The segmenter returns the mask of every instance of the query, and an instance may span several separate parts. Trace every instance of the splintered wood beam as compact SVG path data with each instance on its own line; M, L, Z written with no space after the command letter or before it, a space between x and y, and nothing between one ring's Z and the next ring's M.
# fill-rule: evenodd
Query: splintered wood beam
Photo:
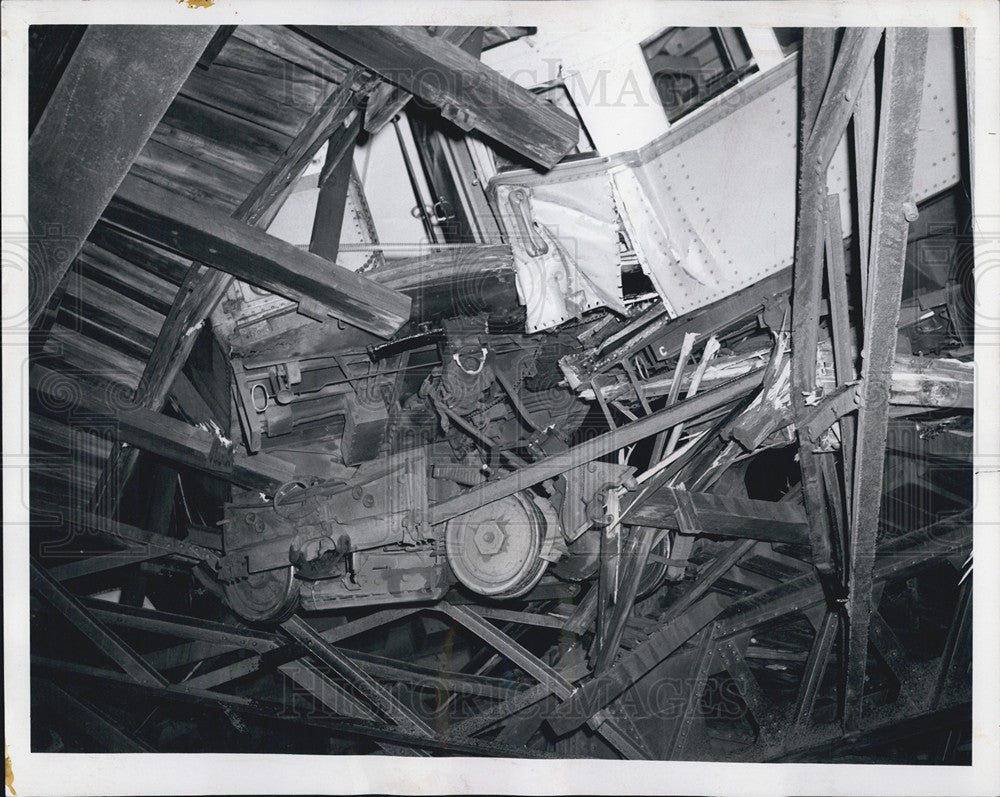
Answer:
M628 524L681 530L685 532L801 544L808 541L808 527L804 510L797 503L765 501L700 492L690 492L681 488L662 486L643 499L640 506L634 508L622 518ZM689 521L693 524L693 529L685 527Z
M870 621L873 608L873 572L882 493L884 457L888 424L888 396L895 352L909 223L916 218L916 207L912 203L917 133L923 88L928 34L925 28L891 28L887 36L875 179L867 307L865 321L856 452L853 518L850 538L847 605L848 631L844 723L846 730L860 727Z
M409 319L411 301L408 297L270 235L263 231L145 180L128 176L105 212L105 220L181 255L205 263L245 281L299 303L299 311L318 319L330 315L387 339Z
M338 253L353 168L353 155L356 141L361 125L361 114L357 114L334 132L328 140L325 163L319 179L319 189L309 247L309 251L330 261L335 261Z
M299 29L309 37L375 72L386 80L440 109L444 117L466 131L475 129L547 169L551 168L578 143L579 125L575 119L486 66L460 47L419 27L385 26L307 26Z
M741 320L761 312L766 305L782 294L787 293L792 288L792 268L785 268L749 286L713 303L678 318L664 318L652 322L648 328L623 345L600 359L593 367L595 371L605 370L631 354L648 345L658 360L673 359L681 350L685 336L690 333L696 334L695 344L701 343L713 334L717 334L733 326Z
M76 402L73 412L104 423L114 432L118 441L154 454L182 466L187 466L249 488L271 494L280 486L295 477L294 467L283 460L264 454L247 456L214 432L184 422L142 407L112 407L100 401L84 383L64 373L57 374L42 366L35 366L30 373L31 390L44 394L53 385L71 385Z
M30 245L29 323L35 325L106 206L216 31L215 26L97 26L88 26L30 139L28 156Z

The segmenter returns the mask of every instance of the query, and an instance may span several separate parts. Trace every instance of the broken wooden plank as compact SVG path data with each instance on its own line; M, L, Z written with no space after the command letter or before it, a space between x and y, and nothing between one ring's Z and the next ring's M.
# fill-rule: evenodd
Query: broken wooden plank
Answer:
M220 212L200 205L153 184L129 177L125 180L105 213L105 219L193 260L209 264L238 278L299 303L300 310L313 317L329 315L383 337L390 337L409 319L411 302L408 297L296 247Z
M114 26L90 26L84 34L29 141L29 200L31 279L29 286L29 323L34 326L111 198L215 32L215 26Z
M411 94L403 89L390 83L384 83L373 92L366 110L365 123L364 127L367 132L374 135L402 110L412 98ZM481 28L462 26L446 26L435 31L434 35L438 36L458 45L474 56L479 57L483 38L472 35Z
M578 142L579 125L576 120L499 74L459 47L418 27L388 26L307 26L299 29L306 35L372 70L391 83L440 108L443 116L464 130L475 129L547 169L559 162Z
M928 407L973 409L975 396L974 363L945 358L922 357L897 354L894 359L891 383L890 403L894 405L906 405Z
M509 245L491 244L470 244L434 250L413 257L387 257L382 265L366 273L372 280L409 296L412 300L411 318L420 321L436 322L454 315L472 315L487 312L491 324L502 325L523 320L523 308L518 298L513 254Z
M326 158L319 180L319 190L310 241L309 251L331 261L336 261L353 169L353 156L355 145L361 125L361 114L354 114L328 138Z
M685 336L690 333L696 334L696 344L760 312L777 297L790 291L792 284L792 268L785 268L733 294L678 318L665 317L649 324L649 331L636 336L641 347L649 345L657 359L661 360L674 358L681 349ZM630 341L595 364L594 370L603 370L617 362L622 356L622 350L630 353L636 351L636 342Z

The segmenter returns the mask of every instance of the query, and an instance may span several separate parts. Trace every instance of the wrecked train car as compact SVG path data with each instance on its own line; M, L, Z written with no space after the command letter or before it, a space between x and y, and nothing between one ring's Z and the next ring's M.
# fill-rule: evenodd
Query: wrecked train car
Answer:
M971 747L971 460L973 349L966 39L951 29L634 28L610 31L499 27L236 26L216 28L32 27L30 178L31 287L32 739L36 749L346 752L662 759L968 761ZM103 131L99 112L124 100L142 111ZM84 191L68 171L95 164Z

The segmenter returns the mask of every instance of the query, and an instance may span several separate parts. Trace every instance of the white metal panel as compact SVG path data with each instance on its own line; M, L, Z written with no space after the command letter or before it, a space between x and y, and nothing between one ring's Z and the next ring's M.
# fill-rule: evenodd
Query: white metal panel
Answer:
M636 169L649 198L650 211L665 206L682 227L676 235L704 240L704 251L694 250L690 256L706 259L707 279L692 279L690 266L683 260L672 265L661 260L649 262L656 284L676 314L681 315L712 302L769 275L790 262L795 228L795 195L797 150L796 91L794 81L786 81L667 149Z
M557 167L547 174L504 175L503 184L544 185L578 183L581 197L596 174L614 172L619 199L629 215L626 224L642 262L672 314L684 314L730 294L791 264L794 252L798 122L796 65L793 57L774 70L754 76L691 114L658 139L639 150L596 162L591 170L581 163ZM955 67L954 33L949 28L930 31L926 81L918 133L914 198L921 201L957 183L960 177L958 112L959 101ZM836 151L827 179L830 192L840 194L844 236L852 233L851 179L846 139ZM623 167L634 171L634 179L620 173ZM618 269L617 261L608 261L607 269Z
M962 44L956 31L945 28L931 29L929 34L925 82L917 140L914 192L917 201L927 198L957 183L961 175L959 119L960 98L957 88L964 75L956 75L956 55L961 52Z

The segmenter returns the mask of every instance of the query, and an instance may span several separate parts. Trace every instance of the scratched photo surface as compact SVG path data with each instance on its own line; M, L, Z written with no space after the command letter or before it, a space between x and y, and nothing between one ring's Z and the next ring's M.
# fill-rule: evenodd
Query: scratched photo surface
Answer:
M521 776L489 759L532 759L537 767L655 762L701 762L825 764L834 779L858 764L923 765L931 780L897 781L888 788L970 788L980 760L973 723L973 539L989 533L992 502L973 477L994 450L974 436L974 403L990 408L974 359L995 344L978 295L976 254L998 251L1000 224L976 204L977 29L949 24L782 26L600 5L601 13L456 13L452 24L369 24L245 22L211 3L187 0L167 25L36 18L24 27L26 214L4 215L4 280L16 270L27 292L12 312L5 283L4 337L23 383L20 427L4 427L5 463L16 454L19 481L5 498L5 539L16 528L22 552L25 708L17 751L75 767L78 753L237 754L297 754L352 774L332 790L374 789L364 772L407 758L473 759L503 792ZM241 788L220 770L207 788ZM556 775L542 789L584 788ZM469 781L441 780L439 789L470 791ZM18 754L8 749L7 784L18 772ZM795 791L822 789L805 775Z

